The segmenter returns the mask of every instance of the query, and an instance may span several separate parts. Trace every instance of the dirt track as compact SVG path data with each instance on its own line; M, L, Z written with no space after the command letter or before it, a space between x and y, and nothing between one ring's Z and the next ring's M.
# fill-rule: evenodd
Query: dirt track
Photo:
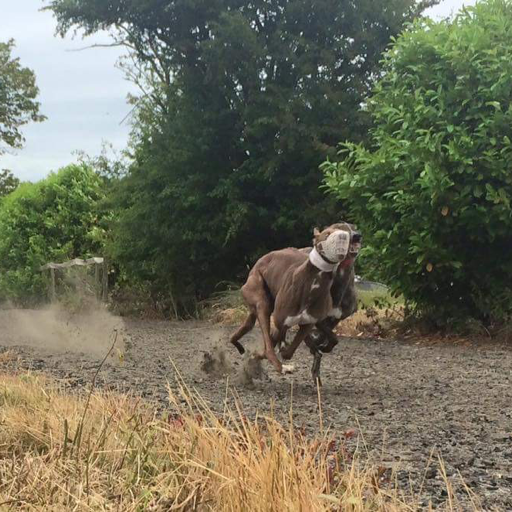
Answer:
M445 485L434 461L428 468L430 457L443 456L448 476L457 485L459 472L469 487L481 498L483 509L512 510L512 352L508 347L477 344L463 346L425 345L395 342L343 339L333 354L324 356L322 401L324 424L341 433L354 428L363 435L368 455L383 466L397 468L400 485L406 490L411 480L414 489L420 489L421 503L443 501ZM277 415L287 418L290 408L291 386L293 381L293 407L295 422L311 431L318 429L317 390L312 384L309 372L311 357L305 349L300 349L294 358L295 372L282 377L263 362L263 375L251 384L244 376L244 361L231 347L226 350L224 364L218 365L223 353L215 351L215 347L223 347L231 330L199 322L180 323L129 321L124 325L122 341L123 362L117 356L104 366L97 381L100 386L138 393L164 407L167 402L166 382L173 385L175 377L170 358L174 361L187 382L196 388L215 410L222 410L226 397L226 379L217 375L214 370L219 368L229 375L229 381L241 398L246 414L269 413L271 400ZM45 371L68 381L71 386L88 386L100 360L97 338L93 350L65 350L50 343L44 349L39 339L37 344L23 333L5 327L10 321L3 312L0 316L0 352L7 347L20 357L20 361L6 365ZM256 329L245 344L250 348L260 341ZM104 353L109 349L106 336L100 343Z

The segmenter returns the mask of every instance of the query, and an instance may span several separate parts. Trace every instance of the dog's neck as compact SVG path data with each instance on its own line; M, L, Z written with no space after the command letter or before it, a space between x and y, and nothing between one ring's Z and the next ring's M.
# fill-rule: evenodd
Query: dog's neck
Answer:
M321 271L326 272L334 272L340 263L330 263L325 260L318 252L315 247L312 250L309 255L309 260L312 265Z
M346 269L353 265L355 260L355 258L350 258L352 257L347 256L345 260L339 264L341 269Z

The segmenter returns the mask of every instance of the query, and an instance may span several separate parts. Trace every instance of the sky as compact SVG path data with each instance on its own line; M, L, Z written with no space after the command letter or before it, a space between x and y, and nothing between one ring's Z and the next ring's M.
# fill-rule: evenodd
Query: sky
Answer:
M25 148L0 156L0 169L10 169L21 180L37 181L50 172L75 161L77 151L82 151L91 156L99 155L103 142L108 142L117 150L122 150L126 145L130 127L125 119L131 108L126 101L127 94L136 91L133 85L126 81L122 72L115 65L122 53L121 48L92 48L81 51L73 51L94 44L110 42L106 34L96 35L83 40L80 36L73 38L69 36L63 39L55 34L56 23L50 12L40 12L49 0L0 0L0 41L15 40L16 44L14 55L20 58L22 65L30 68L35 72L40 92L41 113L49 118L44 122L26 125L22 130L26 139ZM474 4L475 0L443 0L439 5L429 10L428 14L434 18L450 16L462 6Z

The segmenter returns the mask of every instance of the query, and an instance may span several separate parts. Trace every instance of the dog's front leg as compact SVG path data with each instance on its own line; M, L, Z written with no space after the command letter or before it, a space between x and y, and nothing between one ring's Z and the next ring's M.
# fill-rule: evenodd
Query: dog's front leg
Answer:
M285 339L289 327L282 325L277 325L272 329L271 336L274 349L280 349L281 345Z
M324 320L324 321L318 323L316 327L321 335L321 342L317 344L317 349L324 353L330 353L339 342L339 339L333 331L333 329L339 321L329 322Z
M285 347L280 351L281 355L284 360L288 360L292 358L295 352L304 339L308 336L313 328L314 324L308 324L306 325L301 325L296 335L291 344Z
M319 350L313 353L314 358L312 368L312 375L314 383L321 387L322 385L321 379L320 376L320 370L322 358L322 354Z

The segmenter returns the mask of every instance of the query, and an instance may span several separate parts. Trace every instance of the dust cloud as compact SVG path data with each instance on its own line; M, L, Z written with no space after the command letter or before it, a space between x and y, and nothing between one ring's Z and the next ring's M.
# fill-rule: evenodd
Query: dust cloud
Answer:
M228 354L222 341L226 332L220 331L217 333L211 331L210 336L217 339L214 346L210 352L204 352L202 360L200 364L200 370L210 377L217 379L223 379L228 376L232 378L237 385L250 388L254 387L254 379L260 380L268 377L262 366L260 358L255 355L256 344L251 344L253 350L248 349L244 356L241 364L237 361L233 362Z
M84 311L76 313L71 313L62 306L58 304L39 309L16 309L5 306L0 310L0 345L4 347L27 346L48 352L61 353L70 352L86 354L98 358L104 357L108 352L117 337L115 351L124 351L124 324L123 320L111 314L103 304L98 303Z

